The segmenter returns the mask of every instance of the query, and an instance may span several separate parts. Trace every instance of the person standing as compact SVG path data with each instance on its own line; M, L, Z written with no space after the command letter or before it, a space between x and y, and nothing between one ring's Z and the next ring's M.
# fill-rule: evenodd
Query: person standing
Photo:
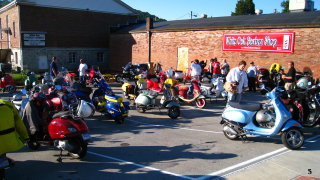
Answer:
M247 70L248 79L249 91L253 91L256 92L256 83L257 69L253 61L252 63L251 61L250 65Z
M52 62L50 64L50 76L54 77L55 78L57 76L58 72L57 64L55 63L59 60L54 56L52 58Z
M221 72L222 77L223 76L227 76L228 72L229 74L230 67L225 58L220 66Z
M213 75L217 77L221 75L220 62L218 62L217 58L214 58L213 61L213 66L212 64L213 71Z
M192 78L197 79L199 79L200 75L201 75L202 69L199 63L199 60L197 59L193 61L192 60L191 70L191 74Z
M191 81L191 85L188 91L188 93L190 96L193 92L194 87L192 81L195 80L199 80L201 73L202 73L202 69L199 63L199 60L197 59L191 62L192 63L191 66L191 75L192 79Z
M85 63L83 59L80 59L80 64L78 69L79 73L79 79L81 83L85 83L85 75L88 68L87 64Z
M4 165L4 161L7 160L8 164L6 166L10 165L12 162L12 160L6 157L6 153L16 151L20 149L24 146L24 141L27 141L29 138L27 130L22 120L21 119L17 110L11 102L1 99L0 100L0 112L1 116L0 121L0 162L3 161L0 165ZM0 179L4 179L4 171L3 167L0 167Z
M228 101L233 101L240 102L243 91L248 87L248 80L246 72L244 70L246 66L246 62L244 61L240 61L238 67L232 68L228 74L226 78L226 82L231 84L232 87L236 89L235 92L231 93L232 92L228 92Z
M285 84L285 88L288 92L288 90L293 90L295 85L295 77L296 71L294 67L294 61L293 63L292 61L288 63L288 67L289 69L287 74L286 75L282 75L282 79L284 80Z

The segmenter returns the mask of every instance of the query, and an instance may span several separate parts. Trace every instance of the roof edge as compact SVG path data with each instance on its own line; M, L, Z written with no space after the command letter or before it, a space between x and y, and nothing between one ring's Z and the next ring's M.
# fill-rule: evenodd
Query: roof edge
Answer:
M13 7L17 4L17 1L15 0L6 5L0 8L0 13L7 11L7 10L12 8Z
M23 2L20 0L15 0L12 2L16 1L17 6L18 5L33 6L40 7L53 8L60 9L73 10L89 12L94 12L108 14L113 14L124 15L133 16L137 16L137 14L136 13L132 11L132 7L131 9L127 7L124 8L128 8L132 13L133 14L129 13L122 13L112 12L98 11L87 9L89 10L76 8L66 7L54 6L38 5L34 3L27 2ZM119 5L123 6L122 4Z
M260 26L235 26L217 27L211 27L193 28L183 28L165 29L161 29L159 30L155 29L151 29L150 32L155 33L168 32L172 32L191 31L201 31L224 30L241 30L260 29L279 29L284 28L282 29L297 28L320 28L320 24L313 25L307 24L303 24L305 25L299 24L301 25L282 25L276 26L272 25ZM132 34L145 33L148 31L129 31L128 33Z

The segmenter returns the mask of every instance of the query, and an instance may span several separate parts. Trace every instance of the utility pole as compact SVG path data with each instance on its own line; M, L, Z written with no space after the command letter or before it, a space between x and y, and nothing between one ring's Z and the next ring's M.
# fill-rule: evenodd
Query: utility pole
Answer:
M192 10L190 13L191 15L191 20L193 16L193 14Z

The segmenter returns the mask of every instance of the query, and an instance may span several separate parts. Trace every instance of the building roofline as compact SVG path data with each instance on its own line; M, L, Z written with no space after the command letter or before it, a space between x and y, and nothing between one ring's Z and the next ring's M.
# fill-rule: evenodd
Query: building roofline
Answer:
M17 3L17 1L15 0L6 5L0 8L0 13L4 12L10 9L16 5Z

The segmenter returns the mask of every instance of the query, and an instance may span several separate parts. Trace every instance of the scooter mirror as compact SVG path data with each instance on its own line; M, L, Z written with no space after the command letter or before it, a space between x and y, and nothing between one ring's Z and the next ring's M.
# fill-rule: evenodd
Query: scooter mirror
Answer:
M27 90L26 89L22 89L21 92L22 94L26 95L27 94Z

